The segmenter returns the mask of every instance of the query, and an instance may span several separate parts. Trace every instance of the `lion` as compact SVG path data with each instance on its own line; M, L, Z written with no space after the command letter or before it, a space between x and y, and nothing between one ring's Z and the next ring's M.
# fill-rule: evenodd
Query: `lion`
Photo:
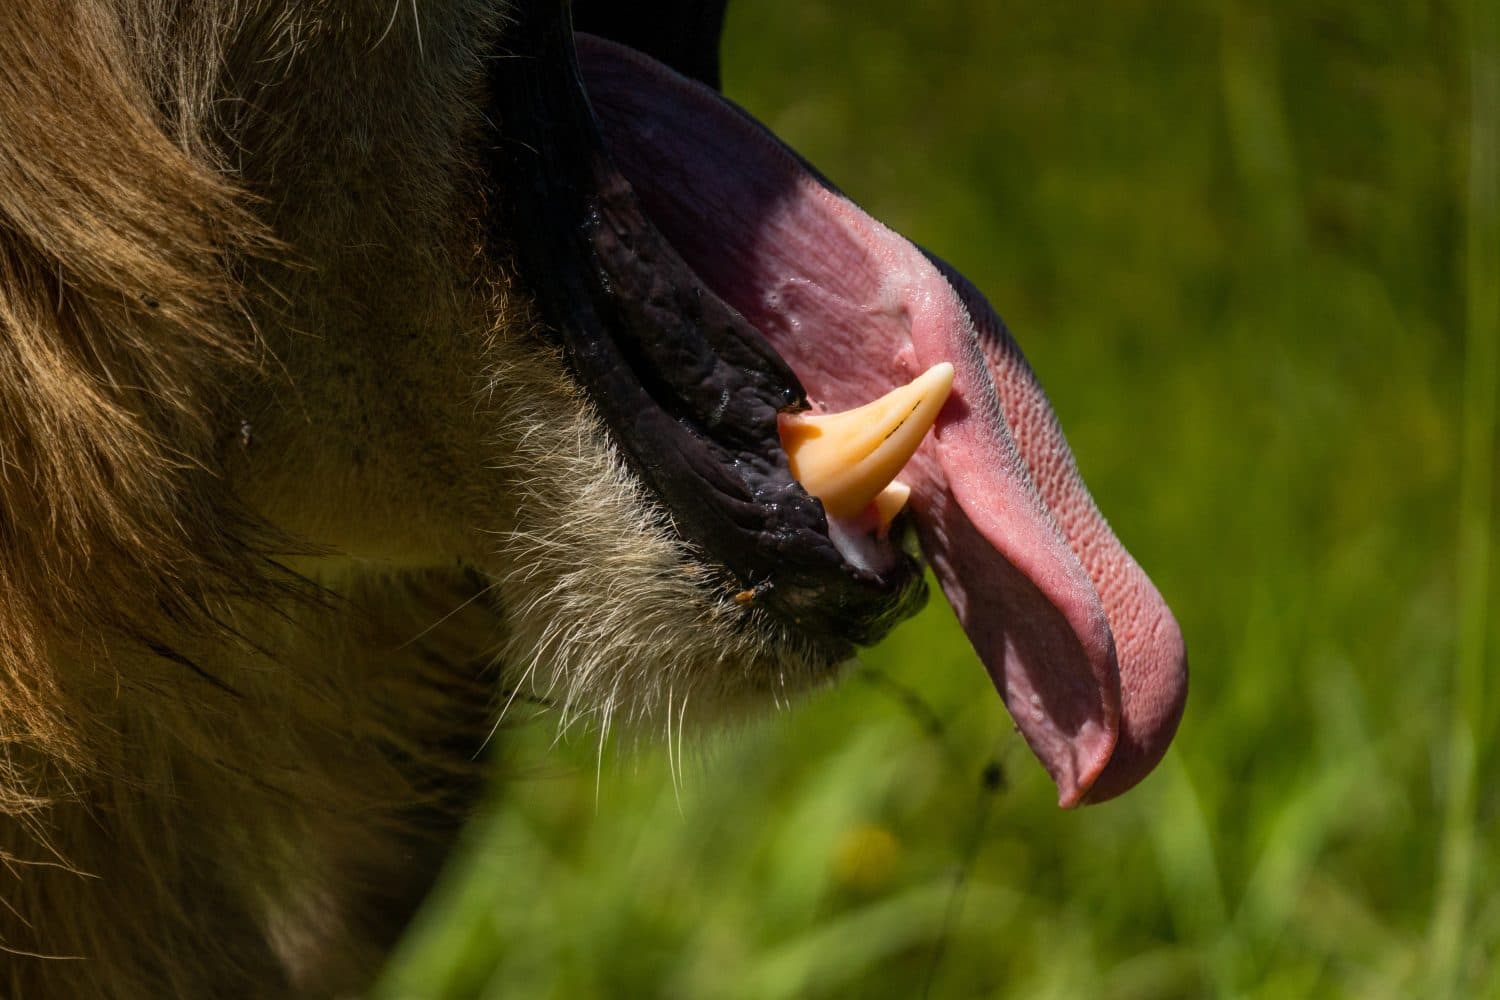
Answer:
M1089 500L1050 407L1009 333L977 290L940 260L885 229L718 90L723 2L562 0L76 0L11 0L0 6L0 722L1 994L18 997L325 996L363 989L429 886L482 787L481 753L516 698L549 704L562 724L653 729L726 720L834 680L841 664L921 606L925 558L1066 807L1116 796L1151 770L1175 732L1187 688L1182 638L1168 608Z

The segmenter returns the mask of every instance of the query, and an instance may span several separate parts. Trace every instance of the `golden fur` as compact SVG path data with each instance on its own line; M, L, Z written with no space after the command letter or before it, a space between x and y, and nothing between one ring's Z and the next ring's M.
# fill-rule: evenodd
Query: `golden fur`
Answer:
M504 38L503 5L483 0L311 0L8 0L0 5L0 862L0 996L320 996L362 987L429 883L476 788L473 763L509 698L534 695L560 704L562 718L658 720L815 679L819 666L763 620L748 629L714 572L682 552L554 356L536 336L527 298L512 291L497 248L480 249L483 193L471 166L484 54Z

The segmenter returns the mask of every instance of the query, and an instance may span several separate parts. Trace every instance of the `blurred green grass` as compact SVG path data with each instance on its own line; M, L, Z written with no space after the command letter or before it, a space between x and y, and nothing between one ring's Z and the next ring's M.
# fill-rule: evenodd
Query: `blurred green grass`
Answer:
M1194 686L1178 742L1159 772L1122 801L1062 814L941 600L875 651L842 687L702 747L674 787L663 747L610 749L598 782L592 737L554 743L555 722L544 716L508 730L497 749L495 800L383 979L382 997L883 997L1500 996L1500 909L1492 595L1495 343L1500 339L1500 29L1493 4L1110 4L745 0L731 6L725 87L880 218L964 269L1006 316L1048 389L1100 506L1173 605L1189 641ZM1003 778L991 792L982 777L993 762Z

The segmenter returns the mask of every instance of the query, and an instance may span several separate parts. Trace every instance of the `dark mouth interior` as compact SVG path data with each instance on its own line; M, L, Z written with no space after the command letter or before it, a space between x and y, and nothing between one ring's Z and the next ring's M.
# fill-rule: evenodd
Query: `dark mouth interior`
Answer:
M807 406L801 382L755 327L715 293L656 227L610 159L582 84L566 11L523 5L506 36L508 54L491 62L489 88L505 141L486 153L486 168L509 197L496 213L496 231L533 234L516 249L515 261L579 378L633 468L661 499L682 539L726 571L729 588L754 593L754 604L794 627L802 637L838 646L873 643L926 599L918 563L899 546L900 525L889 540L873 543L877 558L853 565L831 539L822 506L793 480L777 432L777 413ZM717 82L717 39L705 43L697 32L718 27L713 14L673 34L668 56L709 82ZM588 3L577 11L582 22L606 32L619 19Z

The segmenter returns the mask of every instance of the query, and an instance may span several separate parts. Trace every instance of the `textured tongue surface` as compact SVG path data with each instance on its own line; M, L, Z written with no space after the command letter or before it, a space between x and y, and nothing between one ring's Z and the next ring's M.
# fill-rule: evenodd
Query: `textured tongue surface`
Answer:
M1110 797L1138 781L1159 760L1176 728L1186 690L1185 659L1178 627L1156 590L1110 532L1079 478L1070 453L1039 385L988 304L967 282L859 209L749 117L713 92L624 47L582 35L578 41L581 68L613 156L656 224L710 288L757 326L797 373L817 407L837 411L863 404L943 360L955 364L954 390L932 434L901 476L912 488L911 506L925 552L946 595L1026 740L1053 777L1063 806Z

